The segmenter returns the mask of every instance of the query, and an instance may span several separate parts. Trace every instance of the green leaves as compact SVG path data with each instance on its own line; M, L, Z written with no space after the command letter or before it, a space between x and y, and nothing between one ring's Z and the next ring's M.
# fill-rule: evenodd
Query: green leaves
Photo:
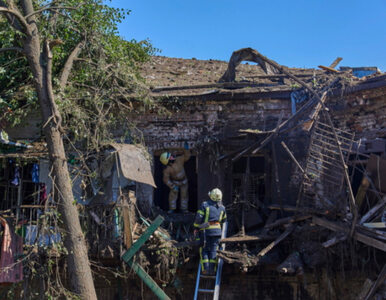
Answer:
M112 138L112 129L119 127L124 132L133 132L127 115L135 108L132 104L133 99L145 101L146 105L152 104L147 86L139 75L138 67L157 51L147 39L139 42L135 40L127 41L119 37L117 25L129 15L130 11L110 7L101 0L68 0L54 1L34 0L35 16L42 46L44 41L55 42L56 46L51 49L53 56L52 74L55 99L63 118L65 129L70 140L85 150L97 149ZM37 109L37 98L34 90L31 72L27 61L19 52L0 52L0 97L12 110L11 120L13 124L19 123L28 111ZM0 48L23 46L22 35L11 28L7 20L0 15ZM67 68L70 70L68 80L64 89L60 88L62 71ZM81 42L83 46L80 52L72 59L71 54Z

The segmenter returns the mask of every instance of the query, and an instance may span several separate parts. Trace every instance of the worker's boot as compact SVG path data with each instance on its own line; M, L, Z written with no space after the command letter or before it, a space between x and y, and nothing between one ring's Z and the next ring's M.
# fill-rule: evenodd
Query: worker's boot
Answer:
M208 273L206 274L211 275L215 275L215 267L214 263L209 263Z

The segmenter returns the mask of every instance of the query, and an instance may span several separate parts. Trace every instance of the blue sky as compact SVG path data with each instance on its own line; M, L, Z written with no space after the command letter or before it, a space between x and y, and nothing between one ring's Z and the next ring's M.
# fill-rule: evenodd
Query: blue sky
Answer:
M119 27L120 33L125 39L143 40L149 38L155 48L161 49L160 55L172 57L228 60L233 51L246 47L252 47L264 55L286 66L316 68L319 64L328 65L338 56L344 57L339 66L378 66L382 71L386 72L386 0L268 0L264 1L258 0L194 0L157 0L111 0L111 6L130 9L131 13Z

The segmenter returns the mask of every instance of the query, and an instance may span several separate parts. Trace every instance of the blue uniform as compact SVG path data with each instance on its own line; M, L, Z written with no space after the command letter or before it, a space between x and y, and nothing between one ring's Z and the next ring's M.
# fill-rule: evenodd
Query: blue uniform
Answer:
M200 230L200 236L201 242L200 253L201 265L203 272L213 272L217 263L217 259L216 259L219 242L221 235L221 228L222 224L226 221L226 214L225 207L219 202L210 200L203 202L195 217L194 227Z

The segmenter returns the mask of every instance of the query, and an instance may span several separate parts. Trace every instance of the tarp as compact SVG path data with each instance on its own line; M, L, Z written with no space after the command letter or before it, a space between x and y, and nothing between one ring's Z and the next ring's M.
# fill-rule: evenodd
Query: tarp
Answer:
M142 147L130 144L120 144L114 143L110 145L117 151L119 158L122 175L127 179L151 185L151 186L156 187L152 173L151 166L151 159L147 151Z

